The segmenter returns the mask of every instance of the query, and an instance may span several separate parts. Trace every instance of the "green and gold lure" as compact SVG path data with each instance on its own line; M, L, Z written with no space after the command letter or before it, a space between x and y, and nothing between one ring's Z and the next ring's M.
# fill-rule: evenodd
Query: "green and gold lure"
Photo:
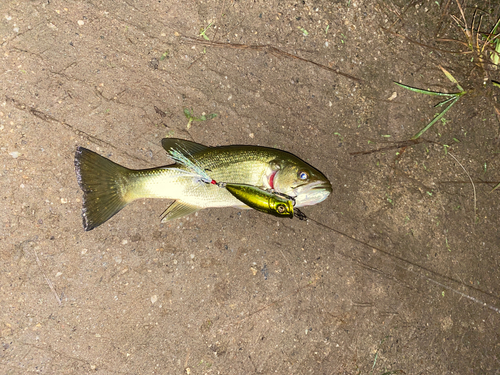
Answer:
M226 183L220 185L227 189L232 195L250 207L256 210L279 217L288 217L293 218L294 210L293 198L264 190L254 186L243 184L236 184Z

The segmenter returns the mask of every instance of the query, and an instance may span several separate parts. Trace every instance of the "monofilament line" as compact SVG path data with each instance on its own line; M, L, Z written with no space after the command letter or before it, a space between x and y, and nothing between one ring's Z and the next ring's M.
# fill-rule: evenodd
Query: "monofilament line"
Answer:
M455 159L455 160L461 167L464 171L468 177L472 185L473 190L474 206L474 221L475 221L477 214L476 200L477 201L476 195L476 191L474 183L471 177L467 171L464 167L458 160L454 155L449 152L448 151L448 155L449 155Z

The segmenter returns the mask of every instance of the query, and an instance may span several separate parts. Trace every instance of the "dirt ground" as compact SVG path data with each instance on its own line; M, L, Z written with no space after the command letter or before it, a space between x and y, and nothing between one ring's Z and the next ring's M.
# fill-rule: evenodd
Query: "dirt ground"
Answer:
M0 202L0 337L0 374L12 374L500 374L500 189L490 192L500 180L498 99L500 74L486 58L452 52L468 51L466 36L451 16L463 20L456 1L357 0L251 1L218 0L190 1L164 0L4 1L0 4ZM82 193L77 184L73 162L76 145L87 147L127 167L146 168L170 163L159 141L164 137L180 137L208 145L251 144L275 147L294 153L325 173L333 183L333 193L325 202L302 210L314 221L280 219L254 211L211 209L164 225L158 220L169 201L149 200L134 202L104 225L90 232L83 231L81 215ZM439 66L449 70L467 92L417 143L397 143L409 140L441 111L439 99L395 86L394 81L439 92L457 92L457 87L445 77ZM489 32L500 16L498 1L476 1L479 10L461 2L467 22ZM186 107L196 115L216 113L216 119L194 122L187 130Z

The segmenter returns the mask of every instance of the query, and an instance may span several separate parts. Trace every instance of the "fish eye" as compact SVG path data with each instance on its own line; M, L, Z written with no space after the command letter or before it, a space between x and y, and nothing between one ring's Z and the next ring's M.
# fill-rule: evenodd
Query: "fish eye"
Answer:
M307 180L309 178L309 174L305 171L299 171L298 174L298 178L301 180Z
M286 207L283 205L281 204L277 206L277 209L278 213L282 214L283 213L286 211Z

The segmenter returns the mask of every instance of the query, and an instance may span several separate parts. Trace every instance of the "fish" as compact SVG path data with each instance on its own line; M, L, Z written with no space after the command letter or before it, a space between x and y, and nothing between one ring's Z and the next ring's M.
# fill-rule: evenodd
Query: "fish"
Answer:
M169 165L146 169L130 169L120 165L80 145L76 149L74 162L77 181L83 193L82 214L84 231L89 231L103 224L134 200L145 198L155 198L176 200L163 212L161 221L166 222L180 218L206 208L229 207L248 209L252 208L223 188L221 183L244 184L293 198L296 207L310 206L324 201L332 192L332 185L325 175L298 157L286 151L268 147L248 145L235 145L211 147L187 140L172 138L163 138L161 144L175 162Z

